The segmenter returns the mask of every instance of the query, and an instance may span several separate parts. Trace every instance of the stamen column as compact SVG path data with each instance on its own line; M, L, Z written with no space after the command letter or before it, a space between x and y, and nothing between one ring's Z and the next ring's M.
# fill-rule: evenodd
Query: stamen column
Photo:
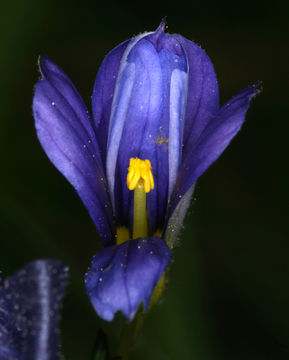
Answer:
M146 204L146 194L150 191L154 189L154 181L153 176L151 170L151 164L149 160L143 160L136 158L130 158L130 165L128 169L127 181L127 185L130 190L134 190L133 232L133 239L141 237L148 237L148 226Z

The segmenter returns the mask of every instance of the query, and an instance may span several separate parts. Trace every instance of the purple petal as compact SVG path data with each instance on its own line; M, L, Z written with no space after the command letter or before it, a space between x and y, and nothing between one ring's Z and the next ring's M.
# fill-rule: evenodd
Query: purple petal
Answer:
M19 332L16 327L14 321L12 313L13 311L13 304L9 298L7 298L6 290L3 288L4 284L1 278L0 285L0 346L0 360L11 360L9 359L17 360L22 360L21 349L21 340Z
M183 158L185 158L190 151L191 147L199 137L210 119L216 112L219 108L219 92L217 80L213 65L210 59L205 52L197 45L193 42L188 40L177 34L171 36L173 36L179 41L185 53L188 66L188 87L186 103L186 111L183 142Z
M97 131L97 136L104 159L106 158L107 142L109 131L112 104L114 95L116 88L118 77L126 63L127 57L131 49L135 44L149 33L143 33L128 40L122 43L109 52L102 63L95 80L92 99L92 110L96 127L100 131Z
M6 300L13 304L10 311L10 319L12 319L15 327L18 331L21 339L21 352L23 360L56 360L61 358L59 347L59 312L63 295L67 280L67 270L62 263L52 260L38 260L27 265L5 281L4 291Z
M163 89L161 68L158 55L152 44L144 39L136 43L131 49L127 57L127 61L123 67L119 76L112 109L109 140L108 141L107 164L107 175L111 193L115 193L115 207L117 217L126 223L128 222L130 199L130 194L126 184L127 169L129 165L129 159L133 157L138 157L144 159L149 159L152 163L156 161L156 146L155 142L157 138L158 126L161 120L162 112ZM114 182L117 177L118 183Z
M74 86L66 75L52 62L48 59L44 58L40 66L43 79L37 83L33 103L33 109L37 134L43 148L52 162L74 187L88 210L96 226L100 236L104 244L108 244L113 238L112 212L104 178L104 173L99 148L97 143L89 114L80 96Z
M102 154L103 163L105 163L107 146L108 133L112 102L117 78L122 57L130 41L129 40L122 43L111 51L109 53L104 59L98 72L95 81L92 98L92 111L96 128L97 128L96 133L97 140Z
M240 129L245 117L246 112L249 106L250 100L261 91L258 88L259 82L248 87L243 90L224 105L219 111L214 118L211 119L209 123L203 131L199 139L194 145L186 158L182 164L178 179L174 191L170 207L169 215L171 215L177 204L182 197L203 173L221 154L229 144L230 142Z
M172 255L164 240L156 237L140 239L130 240L118 246L107 247L96 254L93 259L91 267L85 277L87 292L98 315L107 321L111 321L117 311L121 311L126 317L128 321L132 320L142 302L145 309L148 307L152 292L167 265L171 259Z
M123 114L126 110L126 102L125 98L129 95L126 90L126 97L122 96L119 94L123 89L119 87L119 77L123 77L122 75L127 63L127 58L133 46L149 33L143 33L121 44L110 52L105 59L97 76L94 88L92 100L93 113L96 126L99 130L97 136L99 138L103 138L100 140L102 156L106 164L107 176L110 187L114 207L114 174L116 163L119 144L122 131L123 122L121 117L118 127L119 135L114 134L113 139L114 140L113 149L110 149L110 160L108 165L107 158L107 147L109 147L109 140L112 126L114 122L115 111ZM119 95L121 97L122 105L120 110L116 109L118 106Z
M178 56L172 52L166 49L160 49L159 55L162 73L163 85L163 109L161 119L159 124L151 124L150 134L157 130L154 140L153 147L148 148L148 151L155 151L156 157L152 162L152 167L155 180L155 190L148 194L148 215L150 231L151 236L155 232L157 228L162 228L164 224L164 220L168 202L166 202L172 191L180 165L182 148L183 119L187 85L186 63L184 56ZM145 158L149 155L143 157Z
M186 215L194 192L195 184L193 184L186 192L183 196L179 195L178 202L172 214L166 227L164 237L168 245L171 249L174 248L179 236L180 232L182 229L184 221Z

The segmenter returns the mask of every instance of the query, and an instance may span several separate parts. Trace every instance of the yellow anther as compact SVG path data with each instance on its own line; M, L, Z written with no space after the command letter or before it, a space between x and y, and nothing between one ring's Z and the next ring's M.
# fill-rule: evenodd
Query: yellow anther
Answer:
M147 193L154 189L154 181L151 169L151 164L149 160L142 160L138 158L131 158L128 170L127 181L127 185L129 189L130 190L134 190L137 186L139 183L141 179L142 181L145 193Z

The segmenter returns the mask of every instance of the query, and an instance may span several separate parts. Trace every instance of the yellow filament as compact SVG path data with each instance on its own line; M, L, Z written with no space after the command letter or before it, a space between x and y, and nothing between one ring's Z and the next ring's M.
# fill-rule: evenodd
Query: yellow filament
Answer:
M147 220L146 199L146 192L144 188L144 183L142 179L140 179L137 185L134 190L134 196L133 229L133 239L136 239L142 237L147 237L148 235L148 224Z
M141 179L143 182L143 186L145 193L147 193L154 189L154 181L151 169L151 164L149 160L142 160L138 158L131 158L128 170L127 181L127 185L130 191L131 190L135 190L135 189L140 181Z
M127 227L121 226L123 227L118 227L116 233L116 244L119 245L130 239L129 231Z

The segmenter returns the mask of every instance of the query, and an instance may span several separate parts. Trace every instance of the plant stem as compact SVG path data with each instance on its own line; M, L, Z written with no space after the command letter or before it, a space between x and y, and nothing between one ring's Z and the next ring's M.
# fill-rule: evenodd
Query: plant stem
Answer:
M118 355L122 357L120 358L123 360L128 360L131 349L134 344L137 337L142 327L144 319L144 312L140 312L135 316L134 320L130 323L124 326L124 327L121 334L120 339L118 350Z

